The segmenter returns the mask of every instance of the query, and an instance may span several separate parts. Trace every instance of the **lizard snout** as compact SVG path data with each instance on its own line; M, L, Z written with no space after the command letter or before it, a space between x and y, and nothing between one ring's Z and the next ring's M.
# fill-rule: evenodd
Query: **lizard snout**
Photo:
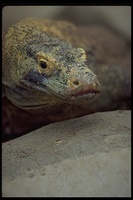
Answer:
M80 91L80 93L84 92L82 93L87 92L94 92L92 91L96 92L100 92L100 84L96 76L95 77L95 78L89 82L90 81L86 82L88 81L81 81L76 78L70 78L72 79L68 80L67 85L71 91L74 91L71 93L75 92L73 93L77 92L79 93Z
M91 80L87 81L85 81L81 80L81 81L76 78L72 78L68 80L67 85L69 89L69 96L71 100L77 102L77 103L84 102L92 102L94 100L99 96L101 88L100 84L97 78L97 76L94 76Z

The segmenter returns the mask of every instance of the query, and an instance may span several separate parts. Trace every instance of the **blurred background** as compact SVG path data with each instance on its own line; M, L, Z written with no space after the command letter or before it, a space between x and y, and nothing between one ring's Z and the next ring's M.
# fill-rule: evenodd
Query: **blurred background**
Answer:
M2 30L5 31L11 25L24 18L29 17L34 17L52 19L58 19L67 20L79 25L88 25L93 23L98 24L102 24L118 31L125 35L130 39L131 37L131 7L129 6L5 6L2 11Z

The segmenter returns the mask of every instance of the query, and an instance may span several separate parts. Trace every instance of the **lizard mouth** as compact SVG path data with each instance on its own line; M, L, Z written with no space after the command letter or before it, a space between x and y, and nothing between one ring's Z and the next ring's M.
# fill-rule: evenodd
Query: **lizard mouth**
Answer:
M99 82L97 80L97 82L90 84L84 84L79 87L75 90L71 91L69 95L70 95L70 100L75 103L78 104L83 103L81 102L86 103L88 103L93 101L99 97L101 89Z

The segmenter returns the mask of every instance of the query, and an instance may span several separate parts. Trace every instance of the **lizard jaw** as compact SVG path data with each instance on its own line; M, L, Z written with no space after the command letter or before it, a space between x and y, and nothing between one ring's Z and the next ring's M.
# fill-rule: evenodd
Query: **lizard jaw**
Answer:
M51 80L47 78L41 74L37 72L32 70L21 80L22 87L26 89L27 91L33 90L38 91L43 94L40 96L46 96L50 99L54 99L55 101L67 103L72 104L87 104L95 100L99 96L101 88L96 75L92 74L92 75L91 79L87 80L87 77L85 80L77 78L78 77L72 77L67 81L66 85L62 85L61 83L57 81ZM35 97L36 100L36 93L33 93L32 101Z
M81 86L80 86L74 90L70 92L70 100L74 103L78 104L83 103L89 103L95 100L99 97L101 89L100 83L97 81L91 84L81 84Z

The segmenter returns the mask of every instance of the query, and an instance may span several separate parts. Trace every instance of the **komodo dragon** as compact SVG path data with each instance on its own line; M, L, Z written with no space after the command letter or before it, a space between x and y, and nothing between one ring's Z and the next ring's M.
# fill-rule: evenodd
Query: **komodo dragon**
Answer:
M72 118L96 112L120 109L130 109L131 104L130 100L131 92L131 77L130 42L124 37L104 27L96 25L92 25L87 27L79 27L69 22L65 21L50 20L44 19L26 18L11 26L3 36L2 71L3 94L2 103L2 123L3 141L16 137L29 132L49 123Z

